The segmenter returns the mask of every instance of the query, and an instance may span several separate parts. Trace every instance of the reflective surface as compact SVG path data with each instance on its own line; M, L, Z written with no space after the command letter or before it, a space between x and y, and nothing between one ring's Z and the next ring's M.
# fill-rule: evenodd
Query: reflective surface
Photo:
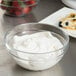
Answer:
M26 16L21 18L20 17L14 18L16 17L11 17L3 15L4 11L3 12L0 8L0 76L76 76L76 39L70 37L70 47L68 51L61 61L58 64L51 68L47 70L43 71L36 72L32 71L29 71L22 68L16 64L16 63L11 57L8 53L5 47L4 48L3 40L5 32L11 29L15 26L19 24L30 22L37 22L41 20L54 12L59 9L63 7L65 5L59 0L41 0L37 8L36 7L34 11L33 9L33 12Z

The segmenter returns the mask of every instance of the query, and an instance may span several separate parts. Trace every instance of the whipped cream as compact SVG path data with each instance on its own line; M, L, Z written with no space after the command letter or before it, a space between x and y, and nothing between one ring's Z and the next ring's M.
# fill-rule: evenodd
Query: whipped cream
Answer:
M14 38L14 48L21 51L35 53L40 53L49 52L53 51L58 50L58 49L63 47L62 43L55 37L49 32L37 32L39 33L35 33L30 35L16 36Z
M19 62L20 65L24 67L33 70L31 69L36 70L40 70L48 68L56 64L62 57L61 55L60 58L57 57L63 53L63 50L60 50L57 49L59 49L63 47L63 45L58 38L54 37L51 33L52 32L44 31L46 32L41 32L25 35L19 36L15 36L14 39L14 44L13 45L14 49L22 51L23 52L19 52L17 51L16 53L18 57L23 59L27 60L27 62L20 60L15 59ZM36 54L39 53L46 53L47 52L51 52L47 54L34 55L35 52ZM26 54L28 53L34 53L32 54ZM56 53L56 49L57 50L59 51L57 51ZM22 53L25 52L27 53ZM54 50L55 52L53 52Z

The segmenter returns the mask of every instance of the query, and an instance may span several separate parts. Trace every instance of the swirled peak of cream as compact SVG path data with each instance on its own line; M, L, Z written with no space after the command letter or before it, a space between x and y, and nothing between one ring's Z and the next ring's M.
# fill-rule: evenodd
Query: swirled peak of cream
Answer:
M51 34L51 32L46 31L44 32L39 32L31 34L20 36L14 36L14 45L13 43L14 49L16 49L24 52L37 53L43 53L57 50L58 49L63 47L63 46L59 39L55 37Z

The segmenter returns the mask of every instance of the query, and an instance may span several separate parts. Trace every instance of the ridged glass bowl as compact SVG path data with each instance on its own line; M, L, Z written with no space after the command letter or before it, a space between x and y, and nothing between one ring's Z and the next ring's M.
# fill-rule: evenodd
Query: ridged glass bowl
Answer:
M23 16L30 13L37 5L39 1L40 0L24 0L26 1L22 0L3 0L0 5L0 6L4 11L5 9L5 13L6 15L15 16Z

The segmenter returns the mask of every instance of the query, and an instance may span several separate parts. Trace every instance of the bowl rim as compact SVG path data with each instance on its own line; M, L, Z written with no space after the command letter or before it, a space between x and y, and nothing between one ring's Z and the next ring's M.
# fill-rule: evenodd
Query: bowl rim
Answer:
M40 0L37 0L34 4L26 5L24 6L26 7L22 6L24 7L21 6L19 7L12 6L6 5L0 3L0 7L3 6L13 8L20 8L21 7L22 8L29 7L36 5L37 5ZM19 1L22 2L27 2L25 1ZM10 1L9 0L9 2L10 2ZM15 1L14 0L14 2L15 2Z
M67 34L61 29L59 27L47 24L44 25L50 26L52 26L58 29L63 32L63 33L66 37L67 39L64 44L63 47L60 48L54 51L46 52L38 53L26 52L22 51L12 48L11 49L7 43L7 37L10 32L14 29L19 26L31 24L38 24L43 25L45 24L43 23L37 23L31 22L33 23L29 23L21 24L16 26L11 30L5 33L4 40L4 44L6 48L10 51L14 51L13 50L23 53L34 54L46 54L58 51L64 49L69 43L69 35Z

